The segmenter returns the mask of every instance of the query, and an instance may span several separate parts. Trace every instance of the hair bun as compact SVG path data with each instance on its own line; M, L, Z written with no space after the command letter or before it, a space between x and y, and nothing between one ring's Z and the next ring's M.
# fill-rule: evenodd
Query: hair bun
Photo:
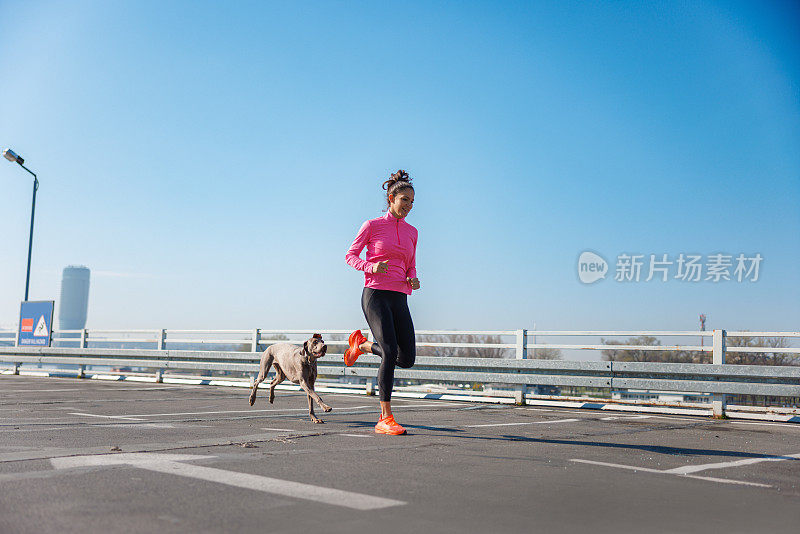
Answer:
M399 181L410 181L410 179L408 173L404 170L401 169L391 175L391 179L396 182Z
M383 189L388 190L393 186L399 182L405 182L410 184L411 180L408 174L405 170L400 169L396 172L391 174L389 179L383 183Z

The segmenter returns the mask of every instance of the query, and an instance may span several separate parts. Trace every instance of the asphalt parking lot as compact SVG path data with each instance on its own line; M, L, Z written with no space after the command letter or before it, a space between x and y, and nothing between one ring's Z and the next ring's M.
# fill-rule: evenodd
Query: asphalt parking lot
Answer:
M394 400L396 419L410 431L406 436L374 435L378 398L322 392L321 397L335 409L327 414L316 412L327 424L315 425L308 420L305 394L277 390L275 405L269 405L263 389L254 407L248 406L248 390L243 388L48 378L2 375L0 379L0 532L228 532L247 528L267 532L543 532L797 532L800 521L800 425L685 417L407 399Z

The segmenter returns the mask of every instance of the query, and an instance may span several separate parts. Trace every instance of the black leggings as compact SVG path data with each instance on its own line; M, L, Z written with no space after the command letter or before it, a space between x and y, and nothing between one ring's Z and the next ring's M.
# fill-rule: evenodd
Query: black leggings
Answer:
M390 401L393 387L395 365L405 368L409 368L415 363L415 336L413 324L407 302L407 294L395 291L376 289L365 287L362 294L362 309L375 340L371 348L373 354L381 356L382 360L378 374L379 395L381 401Z

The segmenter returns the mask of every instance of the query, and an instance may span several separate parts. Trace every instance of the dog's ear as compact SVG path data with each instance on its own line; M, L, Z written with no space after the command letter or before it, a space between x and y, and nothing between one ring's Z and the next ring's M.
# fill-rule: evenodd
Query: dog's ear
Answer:
M314 333L312 336L312 338L315 338L322 339L322 338L321 334L317 333Z
M305 341L303 344L303 353L308 353L308 341Z

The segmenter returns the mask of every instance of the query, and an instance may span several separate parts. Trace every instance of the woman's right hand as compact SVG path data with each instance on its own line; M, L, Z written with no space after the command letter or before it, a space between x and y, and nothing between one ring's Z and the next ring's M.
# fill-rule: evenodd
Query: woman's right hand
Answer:
M387 261L384 261L373 264L372 271L374 273L387 273L388 271L388 263Z

